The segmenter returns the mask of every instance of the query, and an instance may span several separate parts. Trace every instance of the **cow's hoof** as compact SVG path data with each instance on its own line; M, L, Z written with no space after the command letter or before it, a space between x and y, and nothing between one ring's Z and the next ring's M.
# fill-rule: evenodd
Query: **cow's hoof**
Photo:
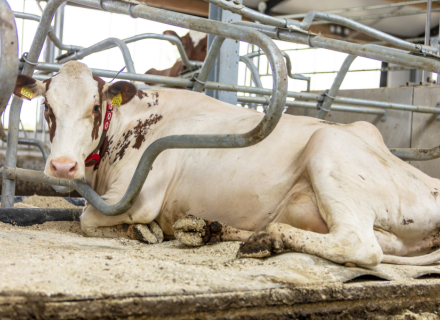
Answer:
M254 233L248 240L248 241L242 244L239 249L237 255L238 258L263 258L271 256L272 253L276 253L280 252L284 250L284 242L281 235L272 233L265 230L261 230Z
M144 242L148 244L155 244L163 242L163 233L159 226L154 222L147 225L142 224L138 224L130 225L128 229L128 234L132 239L137 240ZM159 232L160 229L160 234Z
M215 221L211 222L191 215L190 215L178 220L173 226L175 230L174 235L177 240L186 245L195 247L200 246L207 244L214 244L220 242L220 237L222 226L219 222Z
M148 226L152 234L156 237L157 241L157 243L162 243L164 239L164 235L162 230L158 223L154 221L152 221L152 222L148 224Z

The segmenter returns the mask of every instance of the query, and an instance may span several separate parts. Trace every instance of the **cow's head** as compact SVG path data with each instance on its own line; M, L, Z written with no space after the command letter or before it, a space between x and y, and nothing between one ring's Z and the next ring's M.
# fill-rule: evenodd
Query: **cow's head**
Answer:
M194 61L202 61L206 58L207 50L207 34L195 31L189 31L189 33L182 37L179 37L175 31L168 30L163 32L164 34L176 36L180 39L182 43L189 60Z
M90 69L80 62L72 61L63 65L58 74L47 80L41 82L25 75L19 75L14 90L14 94L21 98L30 100L37 97L44 97L44 115L49 127L51 147L51 152L44 171L46 175L59 178L77 179L84 177L85 171L85 160L98 146L103 129L103 125L106 108L106 103L119 93L121 93L122 99L121 105L130 101L138 91L132 83L121 81L109 84L97 77L93 76Z

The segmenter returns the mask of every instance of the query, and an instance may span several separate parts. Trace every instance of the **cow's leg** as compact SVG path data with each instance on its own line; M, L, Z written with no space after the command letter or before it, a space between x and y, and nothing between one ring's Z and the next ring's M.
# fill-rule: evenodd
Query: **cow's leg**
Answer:
M92 237L117 238L124 238L138 240L150 244L161 243L164 237L162 230L158 224L154 221L147 224L129 224L130 219L125 217L125 215L110 217L112 216L104 216L91 206L89 204L86 208L80 218L82 231L83 231L85 235Z
M190 246L201 246L205 244L214 244L223 241L246 241L251 236L253 232L241 230L231 227L216 221L209 221L190 215L176 221L174 225L175 233L174 232L175 238L184 244Z
M386 190L380 190L380 178L375 178L375 169L381 176L386 176L387 172L382 172L383 168L377 159L377 155L372 155L363 141L349 133L337 129L327 130L320 129L313 135L305 149L301 162L305 164L305 174L308 178L315 193L320 215L327 225L329 233L325 234L303 230L290 225L279 223L273 223L254 233L244 245L240 248L238 256L243 257L265 257L274 252L289 250L313 254L341 264L350 263L365 266L374 266L381 262L383 255L382 250L374 234L375 210L381 209L381 195L386 194ZM295 210L294 206L286 208L285 214L294 214L288 210Z

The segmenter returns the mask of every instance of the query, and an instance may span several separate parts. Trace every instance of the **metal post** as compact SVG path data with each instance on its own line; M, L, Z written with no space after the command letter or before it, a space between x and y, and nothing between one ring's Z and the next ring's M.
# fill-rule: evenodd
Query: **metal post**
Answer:
M40 54L52 20L55 13L59 6L67 0L51 0L47 4L43 13L28 55L27 61L36 62ZM14 97L11 104L8 131L8 140L5 161L5 166L14 169L16 166L17 151L20 115L22 103L21 99L17 97ZM16 181L12 179L8 179L7 175L3 172L2 195L1 208L10 208L14 206L15 187ZM21 74L28 75L32 75L34 68L33 64L26 63Z
M352 63L358 56L352 55L348 55L341 67L341 68L336 77L328 93L325 94L325 98L317 116L318 119L325 119L326 115L331 110L331 106L348 71Z
M432 0L428 0L427 5L427 12L425 28L425 45L429 46L430 44L430 38L431 20ZM422 81L425 83L427 83L431 73L425 70L423 73Z
M0 0L0 55L0 107L5 107L13 90L18 71L18 61L17 57L18 53L18 43L16 26L13 14L9 7L8 3L4 0ZM13 126L15 130L15 145L8 146L5 164L12 164L15 168L15 158L18 136L19 114L17 118L12 110L10 119L9 128L10 132ZM4 199L2 196L1 207L12 207L14 204L14 198L15 180L7 180L3 175L3 191ZM12 190L12 199L11 194L10 190Z
M64 20L64 15L66 3L63 3L59 8L55 14L54 29L55 34L62 44L63 40L63 36ZM62 54L62 50L60 48L56 48L54 52L54 57L58 57Z
M220 50L220 53L215 62L208 79L210 81L234 84L238 83L239 46L239 42L231 39L226 39L223 44ZM209 6L209 19L229 23L233 21L241 20L241 16L220 8L215 5L211 4ZM219 100L235 105L237 104L237 94L233 92L229 92L206 90L206 94ZM214 39L214 35L208 35L208 47L209 49Z

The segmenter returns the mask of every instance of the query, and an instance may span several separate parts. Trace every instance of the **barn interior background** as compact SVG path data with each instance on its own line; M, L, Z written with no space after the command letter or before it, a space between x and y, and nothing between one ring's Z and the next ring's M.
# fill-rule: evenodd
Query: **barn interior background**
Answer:
M347 1L289 1L271 0L266 2L245 0L244 5L275 17L301 19L309 11L318 10L344 16L413 43L424 43L426 23L426 1L373 1L369 0ZM429 81L422 84L422 71L358 56L351 64L341 84L339 95L355 98L371 98L380 101L435 107L437 101L435 93L437 74L431 72ZM53 22L55 34L62 42L86 48L108 38L126 39L135 35L147 33L161 34L164 30L172 30L181 36L187 33L187 29L99 10L91 10L73 2L68 2L59 8ZM384 116L332 111L327 117L338 122L347 123L359 120L370 121L379 127L388 146L397 148L420 147L430 147L436 144L434 132L437 128L437 121L432 121L433 116L404 111L388 110L385 123ZM289 91L305 91L309 89L318 93L330 88L347 55L340 52L275 40L276 45L287 54L291 62L291 73L311 79L307 81L289 79L288 86ZM141 74L151 68L164 69L171 67L180 56L177 48L167 41L148 39L127 44L136 72ZM9 1L12 11L27 13L35 17L16 16L20 56L29 51L38 23L35 16L40 16L46 5L46 1L24 0ZM44 119L40 100L23 102L20 136L38 139L48 144L47 124ZM381 44L377 39L344 26L324 21L317 21L308 29L315 34L360 44ZM118 46L83 57L82 61L92 68L118 71L126 64ZM146 1L140 2L153 6L206 18L209 14L209 3L199 0L171 1ZM43 165L39 150L33 146L20 146L18 160L22 167L40 170ZM250 58L259 74L262 87L270 89L272 85L271 69L264 54ZM53 190L48 186L18 181L17 195L39 194L53 194ZM67 52L56 47L48 37L38 61L53 63L61 55ZM250 69L243 63L238 63L237 84L249 86L254 85ZM440 4L433 0L430 24L430 38L438 36ZM440 159L424 163L413 163L429 174L439 177ZM317 115L309 104L308 109L290 106L286 113ZM256 46L241 42L239 46L239 55L243 56L257 50ZM263 104L256 104L240 97L241 105L263 111ZM4 127L8 129L9 107L1 118ZM224 78L224 82L233 83L235 78ZM239 93L239 96L257 96L249 93ZM5 142L0 142L4 158ZM379 89L357 91L353 89ZM391 88L384 91L377 88Z
M63 3L56 11L40 57L32 56L32 43L37 37L40 18L63 1L0 0L0 21L7 21L8 3L14 13L19 43L20 70L27 72L35 67L34 78L45 79L58 70L60 61L78 56L98 75L110 81L123 66L127 68L117 78L134 81L140 88L146 88L144 72L151 68L166 69L182 56L169 41L148 39L127 43L121 40L146 33L160 35L166 30L173 30L182 37L188 29L139 18L134 20L132 10L139 3L166 10L158 19L172 16L172 12L190 14L189 18L174 20L183 25L192 17L204 18L193 25L209 27L219 35L231 34L206 22L208 18L228 23L242 18L212 4L216 4L243 13L243 24L260 19L263 23L252 26L281 40L292 39L299 43L273 40L283 52L289 69L287 102L284 110L273 82L280 70L271 70L265 57L255 45L231 40L225 43L210 76L195 68L177 80L162 79L162 85L172 86L177 83L227 101L271 115L281 110L289 114L304 115L344 123L361 120L370 122L378 127L391 151L433 177L440 178L440 152L438 146L439 118L437 72L440 66L438 40L440 1L410 0L294 0L242 1L214 0L73 0ZM56 191L68 185L55 186L56 179L47 179L45 184L24 181L42 181L44 177L26 170L43 170L49 139L40 101L24 102L21 113L11 112L12 98L1 120L11 141L19 142L17 159L9 143L9 168L1 173L5 176L1 210L9 210L7 217L16 224L30 225L42 217L61 216L67 220L54 225L40 225L24 228L0 223L1 270L0 319L36 318L41 319L132 319L150 316L165 319L200 318L230 319L311 317L329 319L354 318L391 319L390 315L397 315L395 319L422 319L423 315L435 317L440 305L438 294L440 266L425 267L380 265L372 268L345 267L316 257L298 253L290 253L263 260L235 258L239 243L221 243L215 246L188 248L171 241L155 246L142 246L133 240L83 238L78 225L68 224L79 216L83 200L59 209L12 209L16 195L61 195ZM306 31L284 19L302 19L313 10L349 18L326 19L321 13ZM4 48L6 23L0 23L0 73L12 66L18 70L15 60L6 60L9 51ZM0 165L4 165L7 144L3 134ZM94 46L111 37L111 45ZM365 28L349 21L357 21L374 29ZM73 182L78 189L86 187L80 182ZM222 82L222 91L212 90ZM8 78L3 78L0 87L5 86ZM211 36L207 43L217 45ZM123 14L113 13L123 7ZM71 190L69 197L79 196ZM101 212L111 210L103 205ZM347 52L365 57L350 56ZM20 212L25 214L19 223Z

